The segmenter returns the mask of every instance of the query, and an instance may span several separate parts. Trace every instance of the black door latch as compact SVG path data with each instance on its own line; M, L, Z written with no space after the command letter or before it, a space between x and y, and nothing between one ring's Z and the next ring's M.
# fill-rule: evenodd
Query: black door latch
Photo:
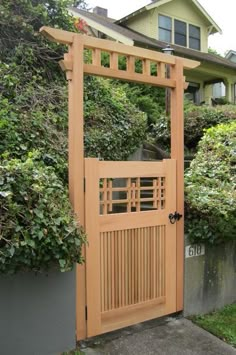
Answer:
M176 210L174 214L172 213L170 213L168 217L169 217L170 223L173 224L177 221L179 221L182 217L182 215L178 213L177 212Z

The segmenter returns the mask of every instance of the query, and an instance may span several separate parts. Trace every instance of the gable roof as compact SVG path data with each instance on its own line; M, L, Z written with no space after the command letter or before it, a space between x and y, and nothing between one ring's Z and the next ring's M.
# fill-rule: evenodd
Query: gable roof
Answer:
M234 56L236 57L236 51L232 50L231 50L227 51L227 52L225 56L226 59L229 59Z
M154 50L161 50L166 47L167 43L162 41L156 40L152 38L146 36L135 31L119 25L117 23L113 23L110 19L95 14L90 12L75 8L71 7L70 12L84 19L89 25L111 37L118 41L123 43L137 46ZM227 68L236 70L236 64L229 60L219 56L212 54L203 52L172 44L171 45L175 51L175 54L186 58L218 65L222 66ZM124 42L121 39L123 38Z
M154 1L153 1L149 4L129 14L117 21L116 22L117 24L121 24L132 18L137 15L144 12L160 6L170 2L174 0L156 0ZM192 2L195 6L201 13L209 23L209 34L213 34L218 32L223 33L221 29L207 12L197 0L187 0Z

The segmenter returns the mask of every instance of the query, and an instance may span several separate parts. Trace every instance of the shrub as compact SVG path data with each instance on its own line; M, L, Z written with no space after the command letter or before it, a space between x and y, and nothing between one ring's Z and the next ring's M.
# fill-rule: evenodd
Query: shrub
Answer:
M205 129L215 126L221 123L225 123L230 122L236 119L236 106L230 105L213 107L207 106L197 106L190 103L186 101L184 107L184 139L186 151L191 151L194 153L196 152L198 143L202 137ZM151 125L151 132L150 136L152 140L154 139L163 149L170 150L170 118L166 116L164 111L160 112L156 112L156 119L155 123Z
M185 125L184 132L185 146L189 149L193 149L195 150L199 141L204 134L204 130L211 127L221 123L226 123L236 119L236 107L231 105L227 106L221 106L213 107L205 106L185 105Z
M146 123L146 115L140 111L128 100L123 86L113 86L112 81L100 78L92 77L87 77L85 83L85 101L84 111L85 117L85 147L86 155L93 157L99 157L108 160L124 160L140 146L146 137L147 124Z
M40 153L29 154L28 160L23 162L17 159L13 159L9 161L3 159L0 170L0 273L14 273L21 270L31 270L38 271L45 270L54 265L62 271L70 270L76 262L82 263L81 252L81 247L85 240L83 232L76 223L70 207L67 190L64 185L56 176L52 167L46 167L41 161Z
M221 124L207 130L199 145L197 154L185 176L186 186L186 201L187 205L186 212L186 232L192 241L206 241L210 243L222 242L228 239L235 238L236 232L236 130L236 121L226 124Z

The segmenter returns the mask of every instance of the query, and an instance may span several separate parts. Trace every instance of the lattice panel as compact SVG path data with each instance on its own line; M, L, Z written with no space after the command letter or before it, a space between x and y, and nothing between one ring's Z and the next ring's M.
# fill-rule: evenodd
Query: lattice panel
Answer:
M151 210L161 210L165 209L165 177L157 177L155 178L137 178L115 179L109 179L105 178L100 180L100 214L104 215L112 213L122 213L137 212Z
M165 263L166 233L165 226L158 226L154 227L150 227L102 233L100 235L101 294L101 312L105 312L154 300L159 300L162 304L165 300Z

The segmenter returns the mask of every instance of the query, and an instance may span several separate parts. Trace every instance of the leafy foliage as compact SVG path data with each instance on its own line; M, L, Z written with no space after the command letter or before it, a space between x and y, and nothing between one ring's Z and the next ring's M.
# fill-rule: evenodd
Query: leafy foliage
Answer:
M215 55L223 58L223 56L218 52L216 52L218 51L210 47L208 49L208 53L213 54Z
M220 242L235 238L236 228L236 126L236 120L230 123L218 125L207 130L199 145L197 154L185 176L186 188L187 216L186 223L186 231L190 239L195 242L204 241L211 243Z
M0 264L0 272L13 272L25 268L36 270L49 267L51 263L59 265L62 271L71 268L75 261L81 262L81 246L84 242L84 235L80 228L75 229L76 225L68 202L67 189L67 122L68 118L67 105L67 83L57 63L67 48L47 41L38 33L39 27L46 25L74 31L74 19L66 12L71 0L3 0L0 4L1 15L0 22L0 71L1 75L0 114L0 141L1 197ZM123 88L114 88L111 82L101 79L85 77L85 140L86 154L90 156L99 156L106 159L124 159L140 145L146 133L146 116L130 104ZM85 6L85 1L76 1L76 5ZM37 154L32 153L37 149Z
M232 121L236 119L236 107L232 105L227 106L223 106L211 107L203 106L185 105L185 130L184 132L185 144L188 149L196 149L198 143L202 136L203 136L204 130L211 127L221 123L226 123Z
M142 143L146 136L146 115L138 110L127 98L124 90L122 86L113 86L112 81L102 79L93 77L87 77L85 84L85 148L87 156L98 157L108 160L125 160Z
M46 270L54 264L62 271L70 270L75 262L81 262L81 247L84 242L84 234L76 223L72 215L68 197L68 193L61 180L57 178L53 168L47 167L41 162L40 154L34 152L33 154L29 154L29 158L23 162L19 159L3 160L0 172L0 223L1 227L0 250L0 272L9 273L27 269L38 271L42 269Z
M165 108L165 89L152 86L143 84L136 84L130 83L125 85L126 90L127 96L132 103L136 105L139 109L147 114L148 124L150 131L152 129L152 125L156 124L159 120L160 116L163 115Z
M204 133L205 129L215 126L221 123L227 123L232 121L236 119L236 107L233 105L229 105L213 107L207 106L197 106L192 104L188 102L185 102L184 109L184 138L185 146L189 152L189 150L195 153L197 149L198 144ZM170 120L168 116L167 118L163 111L159 113L155 124L152 125L150 136L155 139L160 146L168 150L170 147Z

